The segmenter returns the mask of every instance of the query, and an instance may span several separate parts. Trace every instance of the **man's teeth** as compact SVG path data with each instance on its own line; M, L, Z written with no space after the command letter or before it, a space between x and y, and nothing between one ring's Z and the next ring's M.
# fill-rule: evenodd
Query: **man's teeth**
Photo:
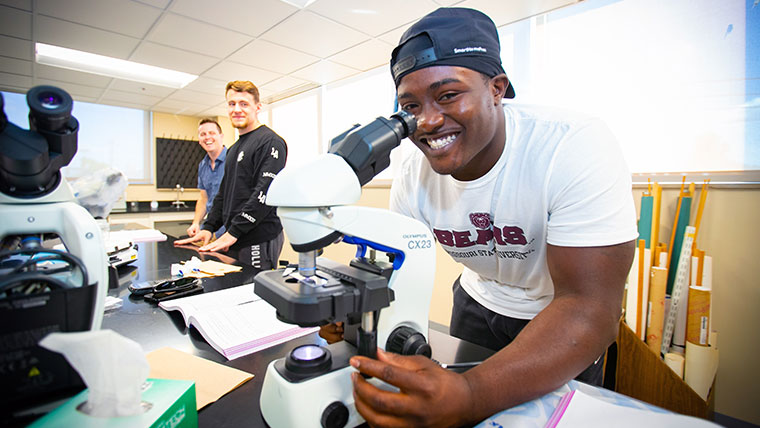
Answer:
M452 143L456 138L456 134L452 134L438 139L428 139L428 145L433 149L440 149Z

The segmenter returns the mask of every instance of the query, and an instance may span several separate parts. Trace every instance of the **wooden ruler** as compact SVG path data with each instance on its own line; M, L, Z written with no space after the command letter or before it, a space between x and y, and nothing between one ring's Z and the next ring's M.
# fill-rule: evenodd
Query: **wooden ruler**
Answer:
M681 303L681 298L688 295L689 265L692 248L695 236L695 227L691 226L686 227L674 284L671 297L670 307L667 316L663 336L660 354L664 355L669 352L676 321L677 311Z

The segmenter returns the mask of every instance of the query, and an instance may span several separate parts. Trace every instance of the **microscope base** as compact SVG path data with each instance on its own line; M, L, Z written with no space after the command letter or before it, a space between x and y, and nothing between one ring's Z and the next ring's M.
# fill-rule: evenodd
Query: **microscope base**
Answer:
M291 382L285 379L274 366L283 359L270 362L265 375L260 398L260 407L263 418L270 427L275 428L287 427L316 428L328 428L355 427L365 422L355 408L351 375L356 370L349 366L300 382ZM368 381L379 388L392 389L393 387L373 378ZM345 419L346 411L348 415L345 425L336 425L324 422ZM338 416L342 413L343 417Z

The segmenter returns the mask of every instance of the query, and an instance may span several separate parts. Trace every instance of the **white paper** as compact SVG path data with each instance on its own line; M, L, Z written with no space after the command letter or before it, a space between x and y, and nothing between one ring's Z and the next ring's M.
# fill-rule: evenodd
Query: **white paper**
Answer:
M569 404L556 425L557 428L573 428L577 427L590 428L607 428L611 427L622 428L705 428L720 427L718 425L703 419L672 413L661 413L621 406L609 403L590 396L581 391L575 390Z
M166 310L179 310L182 314L186 324L194 326L213 348L230 360L282 343L318 330L318 328L301 328L296 325L284 323L276 318L276 309L253 293L254 284L247 284L223 290L180 298L159 303L160 307Z

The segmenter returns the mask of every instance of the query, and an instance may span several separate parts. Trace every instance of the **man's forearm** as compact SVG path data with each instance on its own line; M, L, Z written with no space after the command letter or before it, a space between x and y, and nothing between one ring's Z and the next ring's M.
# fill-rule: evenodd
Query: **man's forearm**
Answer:
M497 412L539 397L553 391L574 378L595 361L615 339L618 320L607 308L588 308L590 302L578 297L556 298L550 305L528 324L512 343L478 366L464 373L473 393L472 423L477 422Z
M200 224L200 222L204 217L206 213L206 207L208 199L206 195L204 190L200 190L200 194L196 203L193 221L193 224Z
M206 213L206 211L205 204L201 204L199 200L196 204L193 220L193 224L200 224L200 222L204 217Z

